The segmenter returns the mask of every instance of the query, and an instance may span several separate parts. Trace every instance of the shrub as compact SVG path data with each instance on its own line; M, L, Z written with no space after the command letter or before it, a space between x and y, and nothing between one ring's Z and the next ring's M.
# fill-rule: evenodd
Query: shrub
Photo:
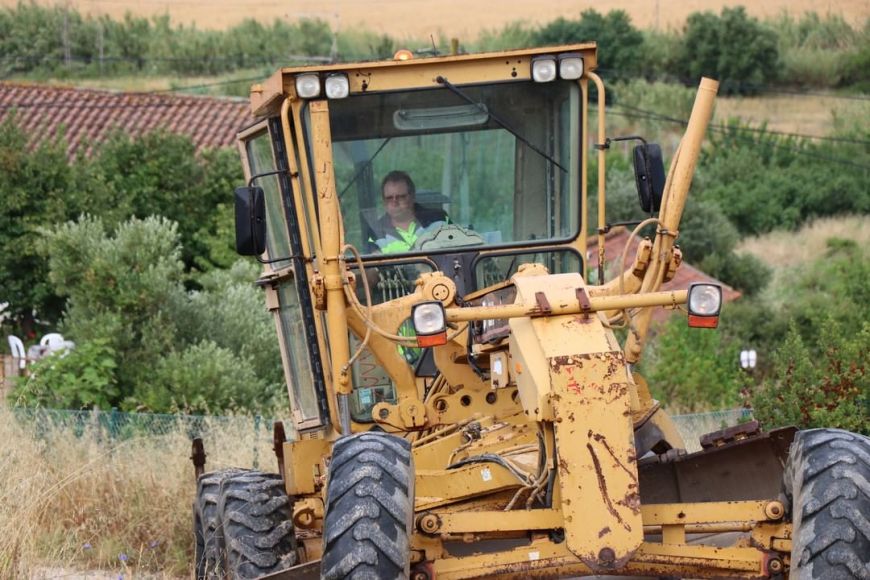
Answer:
M677 65L680 73L688 82L695 83L702 75L720 80L720 94L755 94L767 83L775 80L779 57L776 34L754 18L748 16L744 7L724 8L719 16L711 12L693 13L687 19L684 31L682 47Z
M30 367L30 373L26 379L19 382L12 394L12 398L21 404L29 406L42 406L54 408L74 409L95 407L108 408L118 400L119 394L116 373L117 365L117 353L105 339L96 339L81 344L70 350L52 354L37 361Z
M606 70L608 78L612 80L631 77L637 72L641 59L644 38L640 31L633 26L627 13L621 10L616 10L603 15L593 9L582 12L578 20L569 20L561 17L545 25L534 33L531 38L532 43L538 46L595 41L599 48L599 66Z
M740 395L745 379L739 367L739 347L728 342L722 333L711 330L688 328L685 316L673 314L652 342L650 350L641 370L645 373L654 396L668 406L672 411L685 412L696 412L733 407L740 402Z
M866 354L870 348L870 323L865 323L859 332L851 334L833 319L826 319L817 342L806 342L795 327L791 328L782 347L776 351L773 378L765 382L752 398L756 416L769 428L779 426L794 425L800 428L834 427L870 435L870 378L867 373Z

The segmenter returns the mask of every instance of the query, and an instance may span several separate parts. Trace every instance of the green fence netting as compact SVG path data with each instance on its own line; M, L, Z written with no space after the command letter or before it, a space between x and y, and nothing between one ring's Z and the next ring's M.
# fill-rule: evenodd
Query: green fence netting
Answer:
M191 439L197 437L206 438L211 434L230 431L256 441L271 441L274 418L258 416L213 416L169 414L128 413L116 411L79 411L36 408L11 408L11 413L22 426L38 432L62 429L78 436L88 435L109 440L122 440L139 436L157 436L182 433ZM679 415L673 417L677 427L685 439L689 451L701 449L698 440L702 435L744 422L752 418L750 409L733 409L702 413ZM290 436L289 421L285 421Z

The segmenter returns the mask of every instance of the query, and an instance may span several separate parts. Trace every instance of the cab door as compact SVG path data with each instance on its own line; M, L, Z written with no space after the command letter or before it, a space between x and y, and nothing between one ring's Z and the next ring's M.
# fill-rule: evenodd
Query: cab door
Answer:
M324 427L329 421L328 405L325 392L324 371L317 336L314 310L311 301L307 275L302 256L299 227L294 209L294 198L287 170L287 160L277 152L284 151L280 122L274 118L255 125L238 134L238 144L247 180L264 189L267 228L265 252L257 258L265 267L258 283L265 290L267 307L274 315L294 425L297 432Z

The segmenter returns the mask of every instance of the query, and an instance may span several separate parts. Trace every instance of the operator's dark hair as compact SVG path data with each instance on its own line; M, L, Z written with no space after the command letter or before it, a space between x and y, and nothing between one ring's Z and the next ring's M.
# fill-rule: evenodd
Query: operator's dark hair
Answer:
M411 197L415 197L416 187L412 179L408 173L400 170L395 170L388 173L383 179L381 185L381 191L383 195L385 185L389 182L403 182L407 185L408 191Z

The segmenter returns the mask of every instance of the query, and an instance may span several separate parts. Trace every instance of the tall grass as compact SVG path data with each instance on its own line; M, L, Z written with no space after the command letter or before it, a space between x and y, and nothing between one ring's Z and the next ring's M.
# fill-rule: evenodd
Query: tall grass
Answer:
M0 408L0 508L0 578L32 578L47 568L110 570L138 576L157 573L168 578L188 575L192 560L192 524L191 507L195 491L193 468L190 459L190 438L183 422L159 435L139 435L120 440L111 439L95 423L84 428L20 419L9 409ZM250 418L237 421L206 421L204 441L208 456L207 471L229 466L252 467L258 460L265 469L275 471L270 436L255 435Z

